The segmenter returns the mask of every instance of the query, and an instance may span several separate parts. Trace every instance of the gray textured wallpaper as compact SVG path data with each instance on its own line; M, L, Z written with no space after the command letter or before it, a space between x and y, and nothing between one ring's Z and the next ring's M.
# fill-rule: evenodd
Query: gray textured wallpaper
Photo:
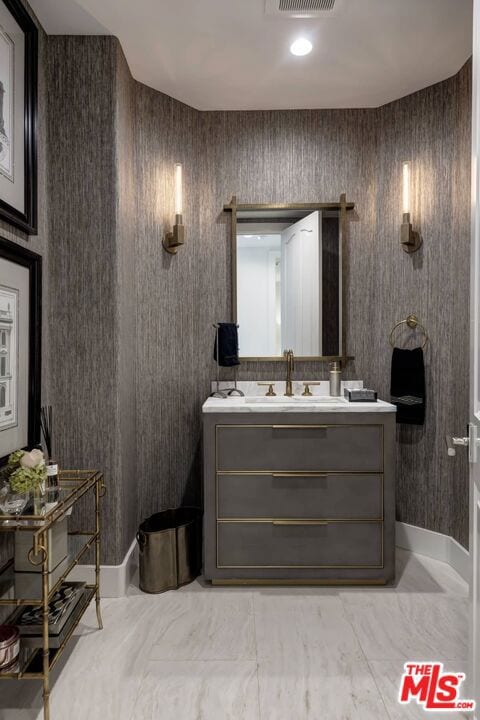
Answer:
M211 365L204 338L210 337L209 323L213 322L215 302L225 281L225 268L218 278L213 271L214 258L209 257L213 227L208 238L202 237L199 225L199 181L202 162L198 112L142 85L136 85L136 165L137 223L135 276L136 280L136 350L137 452L139 518L161 509L183 503L200 502L200 493L201 405L207 393ZM187 233L186 245L173 257L162 249L162 238L174 219L173 194L173 165L179 161L184 163L185 224Z
M49 245L51 264L51 277L49 305L52 345L56 349L52 361L52 393L55 410L57 454L62 467L100 469L105 473L108 489L103 505L103 560L112 563L119 562L126 550L122 507L123 491L119 420L121 400L119 353L120 347L119 319L123 300L119 292L119 272L125 227L118 224L117 203L126 203L118 185L121 157L117 158L116 112L120 89L117 80L117 44L113 39L51 36L48 40L47 75L48 79ZM73 525L93 526L94 519L85 504L73 517Z
M416 312L431 338L426 348L427 410L425 427L401 426L397 433L397 513L400 520L451 535L468 546L468 465L466 452L458 452L455 458L447 457L445 434L465 434L468 417L469 347L470 206L471 140L471 67L469 62L456 77L380 109L375 236L366 258L357 253L353 271L361 275L370 272L378 278L370 288L373 347L384 348L384 352L372 353L365 336L354 334L357 371L384 394L388 391L389 355L385 331L409 312ZM412 216L423 238L423 248L410 257L398 250L398 220L401 209L400 185L401 162L404 158L413 160L415 197ZM358 293L353 293L351 306L357 308L354 317L359 322Z

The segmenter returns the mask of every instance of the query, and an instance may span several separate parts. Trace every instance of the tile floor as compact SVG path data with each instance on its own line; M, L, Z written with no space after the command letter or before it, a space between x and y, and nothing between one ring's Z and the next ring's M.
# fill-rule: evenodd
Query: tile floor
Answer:
M461 578L445 564L399 550L396 588L210 588L199 582L159 596L144 595L132 586L129 597L103 601L104 631L96 632L94 610L90 609L59 671L55 672L51 700L51 720L398 720L433 717L416 706L400 707L397 702L399 680L405 660L443 660L452 671L466 671L468 619L468 588ZM25 682L0 682L0 720L41 720L40 684ZM453 720L464 716L450 713L439 715Z

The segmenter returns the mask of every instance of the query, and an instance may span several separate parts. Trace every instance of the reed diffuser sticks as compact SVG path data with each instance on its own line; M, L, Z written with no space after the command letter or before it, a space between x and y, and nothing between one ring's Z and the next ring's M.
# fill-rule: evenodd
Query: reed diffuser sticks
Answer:
M41 409L40 416L41 428L44 440L48 458L51 459L52 457L52 442L53 420L53 414L51 404L46 406L42 406Z
M52 455L53 412L51 405L41 407L40 419L41 423L41 428L48 460L46 465L47 475L47 489L50 494L49 501L57 501L59 497L59 473L57 461L53 460Z

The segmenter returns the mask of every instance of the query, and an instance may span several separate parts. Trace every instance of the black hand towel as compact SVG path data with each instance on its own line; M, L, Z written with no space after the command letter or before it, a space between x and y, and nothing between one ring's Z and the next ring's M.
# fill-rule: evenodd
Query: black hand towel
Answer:
M422 348L408 349L400 349L395 347L393 350L391 374L391 402L397 406L396 421L400 423L422 425L425 418L425 382L424 357Z
M240 364L238 353L238 333L236 323L219 323L218 334L218 364L223 367L235 366ZM217 335L216 333L214 349L214 358L217 362Z

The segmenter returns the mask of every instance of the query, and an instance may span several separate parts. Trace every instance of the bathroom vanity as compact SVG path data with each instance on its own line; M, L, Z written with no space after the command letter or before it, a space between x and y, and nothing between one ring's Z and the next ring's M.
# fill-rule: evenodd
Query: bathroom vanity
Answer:
M218 391L203 404L204 446L204 577L216 584L280 583L319 584L386 584L394 579L395 529L394 465L395 407L385 402L351 403L340 397L329 397L328 383L293 381L294 355L298 360L336 363L329 369L336 374L350 362L346 346L345 243L348 221L354 206L343 193L337 203L238 204L236 196L223 209L230 214L231 258L231 321L237 325L240 362L285 363L285 382L237 383L246 397L233 397ZM362 387L362 382L349 381L348 387Z
M279 382L276 397L252 396L222 399L210 398L203 404L204 444L204 570L206 578L216 584L260 584L281 583L318 584L386 584L394 579L395 517L394 467L395 407L385 402L355 403L318 394L310 397L283 398L284 383Z

